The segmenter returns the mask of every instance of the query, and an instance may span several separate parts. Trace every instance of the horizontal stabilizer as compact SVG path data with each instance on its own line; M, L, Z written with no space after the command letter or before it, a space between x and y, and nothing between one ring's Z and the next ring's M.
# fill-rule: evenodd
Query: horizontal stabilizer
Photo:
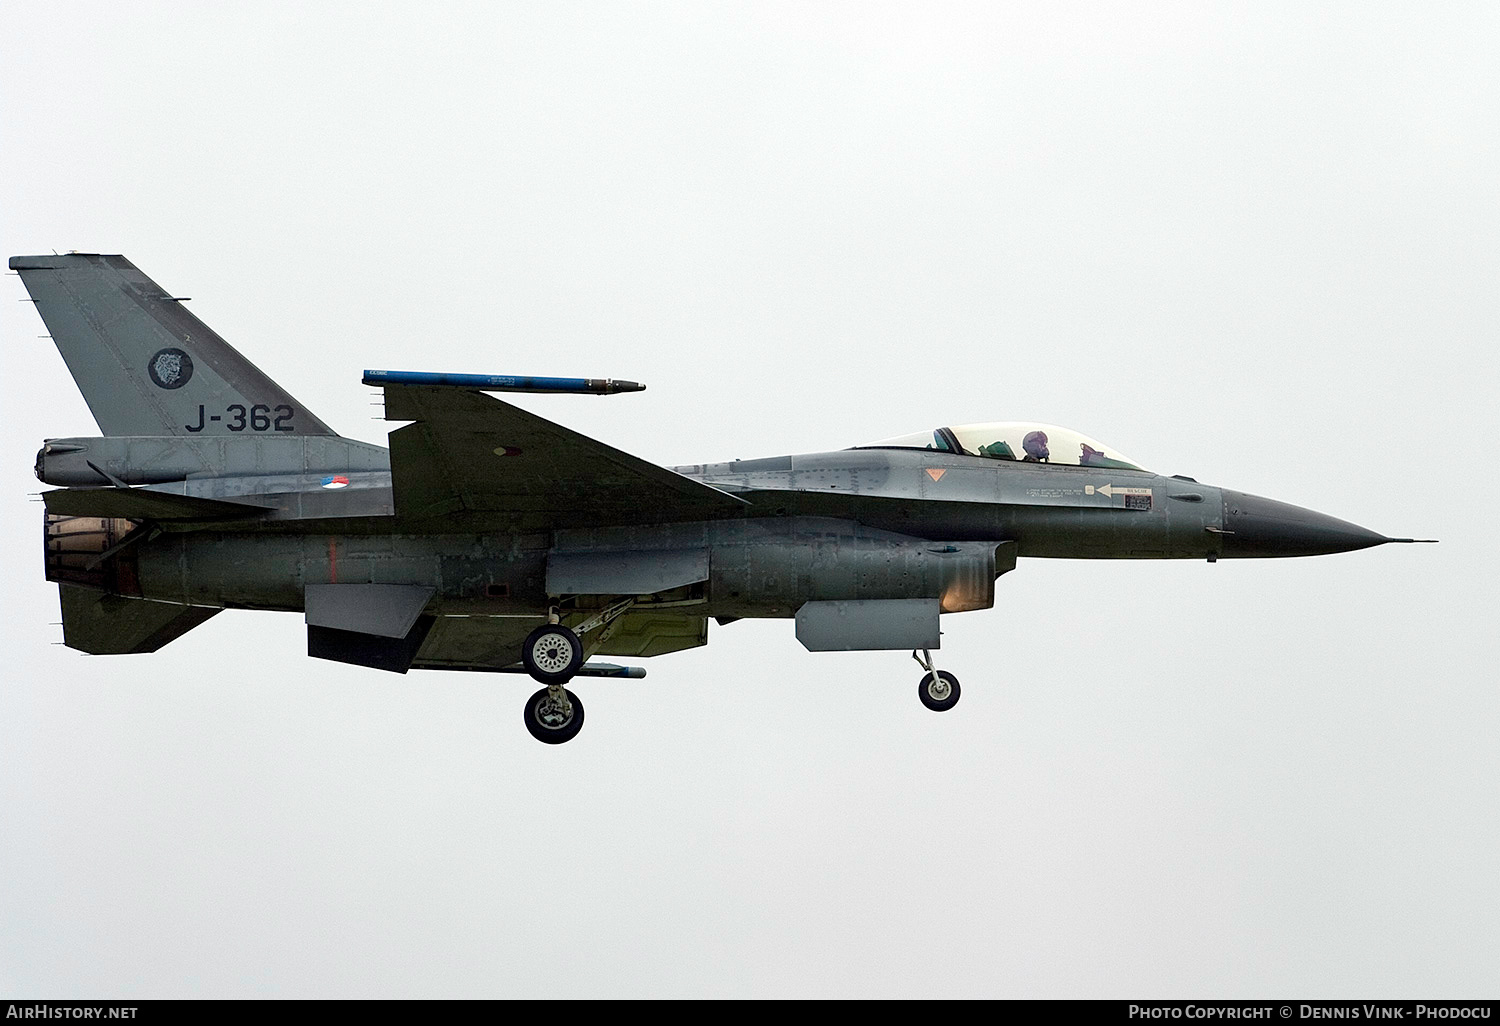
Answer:
M60 515L143 520L224 520L259 518L270 511L270 507L155 491L148 488L69 488L43 492L47 512Z
M215 615L219 608L188 606L120 596L63 583L59 588L65 646L91 654L121 654L154 652Z
M540 530L611 523L674 522L742 515L748 504L739 498L628 454L477 391L409 385L385 385L386 419L416 421L390 433L393 494L397 516L406 522L466 516L469 525L491 529Z

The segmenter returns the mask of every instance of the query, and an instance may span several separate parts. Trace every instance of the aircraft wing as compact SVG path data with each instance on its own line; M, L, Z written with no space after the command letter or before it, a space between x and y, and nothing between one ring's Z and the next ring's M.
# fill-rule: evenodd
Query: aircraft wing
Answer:
M749 504L734 496L638 458L475 390L389 383L384 387L386 419L415 421L389 434L393 495L397 518L410 522L440 521L442 531L463 527L515 530L541 530L611 524L675 522L741 515Z

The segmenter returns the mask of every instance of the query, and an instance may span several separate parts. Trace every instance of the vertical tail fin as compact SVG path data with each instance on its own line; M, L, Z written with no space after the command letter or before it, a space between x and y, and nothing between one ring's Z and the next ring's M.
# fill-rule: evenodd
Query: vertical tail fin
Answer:
M61 256L16 256L8 262L20 275L104 436L143 436L277 432L310 435L336 434L125 258L118 255L70 254Z

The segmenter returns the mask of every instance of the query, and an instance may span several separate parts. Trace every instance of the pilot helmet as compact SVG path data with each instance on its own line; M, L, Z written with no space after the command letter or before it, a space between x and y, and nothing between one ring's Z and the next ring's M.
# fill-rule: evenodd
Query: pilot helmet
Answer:
M1038 460L1045 460L1049 458L1048 439L1044 431L1034 430L1026 435L1023 440L1023 448L1027 455Z

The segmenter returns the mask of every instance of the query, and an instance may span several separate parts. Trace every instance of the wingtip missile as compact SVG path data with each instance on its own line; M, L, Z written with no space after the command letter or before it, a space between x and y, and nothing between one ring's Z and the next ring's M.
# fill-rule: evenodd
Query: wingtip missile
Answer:
M487 391L519 392L557 394L593 394L600 395L644 391L647 386L636 382L612 379L492 375L366 369L361 382L367 385L378 386L397 384L464 388Z

